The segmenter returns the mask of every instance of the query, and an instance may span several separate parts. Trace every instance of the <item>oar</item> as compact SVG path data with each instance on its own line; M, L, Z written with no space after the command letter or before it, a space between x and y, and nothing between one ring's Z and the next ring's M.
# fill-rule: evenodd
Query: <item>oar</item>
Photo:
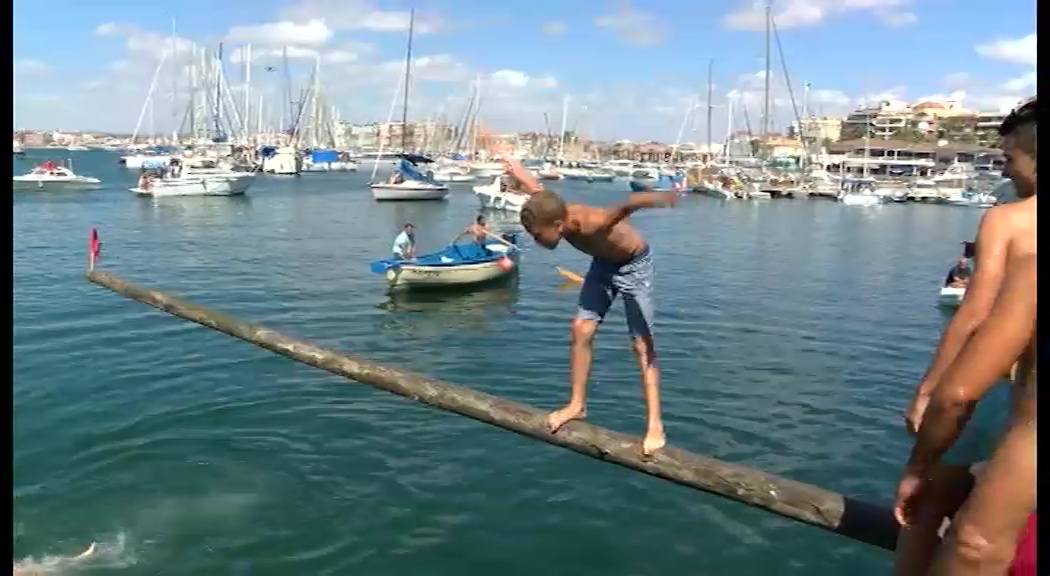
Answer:
M490 237L515 250L519 249L518 246L508 241L500 236L498 236L487 230L484 230L485 234Z
M555 266L557 273L570 282L575 283L581 283L585 280L583 277L573 272L558 266Z

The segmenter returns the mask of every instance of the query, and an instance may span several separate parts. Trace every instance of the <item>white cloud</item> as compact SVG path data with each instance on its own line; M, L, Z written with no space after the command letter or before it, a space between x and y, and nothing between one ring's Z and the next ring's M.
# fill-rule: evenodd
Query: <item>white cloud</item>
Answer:
M333 33L322 19L314 19L302 24L286 21L250 26L236 26L230 29L226 36L227 40L234 43L249 44L270 47L311 47L315 48L323 45L332 37Z
M965 72L957 72L946 75L940 82L941 85L946 88L951 90L962 89L969 85L971 81L971 77L969 73Z
M299 0L291 7L281 12L284 17L295 22L305 22L315 19L323 19L328 26L336 30L363 30L377 32L404 32L408 30L410 18L410 11L398 10L385 10L374 7L368 0ZM444 24L441 18L436 15L416 12L414 33L425 34L439 31Z
M908 10L911 0L784 0L773 5L772 14L778 29L811 26L819 24L830 18L852 12L866 12L890 26L900 26L915 23L918 19L914 13ZM766 0L748 0L745 6L723 17L723 25L731 29L756 31L765 29Z
M25 58L14 61L14 71L17 73L40 73L49 71L52 67L41 61L29 58Z
M975 46L976 52L980 55L993 60L1008 63L1036 66L1037 58L1037 35L1033 33L1023 37L1014 39L999 39Z
M552 21L545 24L542 29L544 34L551 35L559 35L567 33L568 28L567 24L561 21Z
M661 31L666 29L654 14L636 9L625 7L615 12L594 19L594 25L599 28L607 29L615 33L625 43L637 46L652 46L660 43L663 39Z
M130 25L117 23L105 23L96 27L95 32L98 36L124 38L129 55L134 58L144 58L150 60L156 60L166 56L170 57L174 54L181 55L180 60L189 60L191 52L200 46L185 38L140 29Z

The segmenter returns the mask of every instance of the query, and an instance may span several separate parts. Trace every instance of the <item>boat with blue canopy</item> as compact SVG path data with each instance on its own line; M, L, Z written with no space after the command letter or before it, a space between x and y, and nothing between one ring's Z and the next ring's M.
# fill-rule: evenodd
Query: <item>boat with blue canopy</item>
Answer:
M411 154L398 154L400 160L392 174L383 182L373 182L369 184L375 201L403 201L442 200L446 198L449 192L448 186L434 180L432 171L421 172L418 165L432 163L431 159L423 156Z
M431 289L484 284L504 279L517 273L520 251L516 234L505 234L501 237L494 237L485 242L455 240L443 249L408 260L398 259L379 260L370 263L371 273L384 274L391 289Z

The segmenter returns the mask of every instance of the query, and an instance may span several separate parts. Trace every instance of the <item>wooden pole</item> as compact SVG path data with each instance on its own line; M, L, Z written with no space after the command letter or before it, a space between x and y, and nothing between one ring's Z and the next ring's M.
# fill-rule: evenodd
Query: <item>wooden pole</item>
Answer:
M639 439L579 421L568 423L556 435L549 432L545 412L536 408L415 374L382 366L370 361L324 348L180 299L166 293L135 285L107 272L87 271L88 280L138 302L240 339L305 364L426 404L649 475L724 497L889 550L894 548L897 526L889 509L858 501L831 491L786 479L761 471L704 457L670 446L651 457L641 456Z

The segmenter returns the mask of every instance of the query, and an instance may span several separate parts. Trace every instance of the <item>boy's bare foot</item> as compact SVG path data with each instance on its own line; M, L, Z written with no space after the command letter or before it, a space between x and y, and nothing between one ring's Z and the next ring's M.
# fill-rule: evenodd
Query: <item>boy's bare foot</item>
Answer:
M642 447L642 453L647 456L652 455L666 445L666 438L662 426L657 427L650 427L647 432L643 440Z
M586 408L569 405L568 406L550 413L548 417L548 424L552 433L556 432L565 424L573 420L581 420L586 418Z

